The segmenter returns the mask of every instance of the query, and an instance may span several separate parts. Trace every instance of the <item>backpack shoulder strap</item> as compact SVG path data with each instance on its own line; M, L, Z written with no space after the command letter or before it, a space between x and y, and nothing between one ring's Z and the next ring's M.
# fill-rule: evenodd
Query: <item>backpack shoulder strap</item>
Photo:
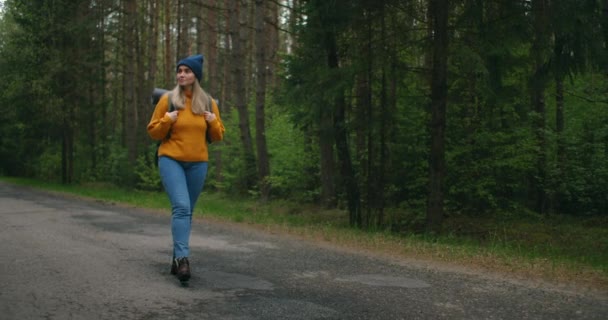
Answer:
M168 99L169 111L167 112L171 112L175 110L175 108L172 102L172 98L171 93L170 91L168 94Z
M168 95L168 102L169 108L168 112L171 112L175 110L175 108L172 102L171 96L171 92L169 92ZM169 133L168 131L166 138L165 136L165 140L168 140L170 138L171 134L171 129L169 129Z

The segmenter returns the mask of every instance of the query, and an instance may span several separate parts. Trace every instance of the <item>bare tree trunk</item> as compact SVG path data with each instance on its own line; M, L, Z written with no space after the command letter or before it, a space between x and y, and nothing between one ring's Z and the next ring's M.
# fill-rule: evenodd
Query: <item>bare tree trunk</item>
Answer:
M349 215L349 222L351 226L362 227L362 219L360 199L360 191L355 176L349 150L345 119L345 106L344 97L338 97L335 101L335 115L334 115L336 147L341 170L341 176L346 189L347 199L347 204Z
M210 15L208 11L204 6L202 0L192 0L192 10L195 10L193 15L196 20L196 45L193 53L201 54L207 59L206 42L209 36L209 28L206 28L205 25L206 17ZM201 83L207 88L205 79L206 71L203 75L203 79L201 79ZM207 62L204 66L205 69L208 69L208 65Z
M426 227L429 232L438 233L441 229L444 213L444 183L446 171L445 164L445 131L446 121L447 87L448 27L448 0L430 0L429 8L431 12L432 20L433 39L432 52L431 97L430 107L431 119L429 127L431 140L429 166L429 192L427 200L427 212Z
M557 170L558 172L556 176L558 188L557 193L552 197L551 204L551 210L560 211L560 200L562 195L561 188L563 173L565 169L566 154L565 153L564 130L564 98L563 77L558 75L555 79L556 91L555 99L556 107L556 125L557 147Z
M354 139L355 161L361 161L366 158L366 150L367 110L366 106L368 105L367 99L368 95L368 77L361 73L356 76L354 87L355 97L354 101L353 114ZM366 52L361 52L362 57ZM362 163L359 163L358 166L362 166Z
M301 13L301 4L300 0L291 0L292 5L289 11L289 16L290 18L288 22L289 30L294 31L300 23L302 19ZM281 42L283 47L282 49L285 53L290 54L294 51L294 47L299 43L296 42L291 34L286 34L286 39Z
M279 62L279 54L278 56L279 48L279 32L278 28L279 18L279 6L277 2L273 1L266 2L268 7L267 12L267 18L269 22L266 26L266 33L268 34L267 51L268 55L267 60L269 82L272 88L278 88L280 77L276 76L275 69Z
M396 43L396 37L401 37L393 33L390 37L390 42L388 47L390 59L389 79L390 79L389 95L387 100L388 108L386 116L388 119L389 124L386 125L387 131L387 136L389 141L397 141L395 125L393 125L396 121L392 115L397 114L397 104L398 88L401 81L402 74L398 69L398 51ZM387 155L386 164L384 169L388 172L393 172L391 171L398 166L396 164L398 160L393 155L389 144L386 151ZM391 20L391 25L395 25L395 16Z
M89 89L90 105L96 106L91 114L89 123L90 129L90 137L91 145L94 146L90 152L91 156L91 172L97 172L98 160L101 155L107 154L107 144L104 138L110 135L106 130L111 129L102 125L98 127L97 123L107 123L106 107L105 62L105 18L105 2L101 1L97 7L96 16L97 22L100 28L96 28L97 33L96 38L96 51L95 56L98 63L95 68L95 80Z
M208 76L207 89L213 95L219 95L220 81L217 70L219 66L218 55L218 47L217 43L218 37L218 14L211 9L206 9L206 24L201 27L204 27L206 36L203 44L205 49L204 52L207 58L206 68L206 72ZM216 4L216 0L208 1L210 7L215 8Z
M231 46L235 36L232 32L233 21L236 17L237 11L234 11L237 6L233 3L237 0L230 0L221 3L224 6L222 11L228 13L222 17L224 17L224 22L222 25L224 26L223 33L224 34L222 46L224 49L225 54L217 57L222 60L221 69L222 67L221 76L221 89L220 94L224 101L224 107L222 110L226 115L226 117L230 117L232 113L232 107L234 104L234 90L228 90L228 88L234 88L234 80L235 78L232 73L234 70L234 65L239 62L235 60L237 55L234 55L234 48Z
M148 6L148 1L140 1L136 10L136 26L133 46L135 50L135 78L131 81L135 81L136 103L136 111L135 120L137 123L136 149L137 155L141 154L143 148L148 146L149 138L145 135L141 129L150 113L149 100L148 98L152 89L152 85L149 81L149 63L150 54L149 50L151 44L145 45L150 39L142 39L145 33L144 30L151 32L150 22L145 19L139 19L139 15L144 16L147 14L150 17L152 6Z
M381 81L380 112L380 137L379 164L376 175L377 184L375 201L376 207L376 226L381 228L384 224L385 186L385 172L387 169L387 148L386 144L387 138L387 119L391 113L388 112L387 89L387 60L389 57L389 52L385 50L380 58L382 68ZM381 10L381 42L383 48L388 48L388 45L386 37L386 27L384 5Z
M554 68L555 98L555 103L556 107L555 114L556 155L556 168L557 172L554 177L556 181L555 186L555 192L549 198L549 211L554 212L559 212L564 194L563 191L563 175L565 168L565 158L564 125L564 85L563 81L565 76L564 67L561 63L564 53L563 36L556 29L553 34L554 44L553 58L557 61Z
M564 125L564 97L563 78L558 77L556 80L556 133L558 137L557 140L558 144L557 149L558 167L563 170L565 152L565 148L563 139Z
M216 7L216 0L202 1L204 0L196 0L197 16L197 52L205 55L204 75L202 81L207 92L219 101L218 107L225 121L228 115L224 113L226 104L220 92L221 82L217 71L219 66L218 57L218 47L217 43L218 37L218 10ZM218 148L213 148L212 152L213 164L215 168L214 172L216 181L221 182L222 178L223 163L222 158L222 150Z
M265 21L266 9L263 0L255 0L256 58L257 81L256 92L256 137L258 173L258 183L260 191L261 199L264 202L268 201L270 194L270 185L268 180L270 173L270 168L265 129L266 77L267 70L266 55L266 50L269 38L265 36Z
M242 0L248 4L247 8L248 8L245 22L247 33L246 41L242 48L245 48L244 53L247 62L246 66L245 75L255 75L256 60L255 62L256 57L254 49L255 45L255 32L256 34L255 25L255 6L254 4L255 0ZM255 91L255 82L253 76L247 76L245 82L246 92L246 96L249 97L253 96Z
M172 20L171 9L173 1L171 0L165 0L164 25L164 43L165 41L164 54L165 59L164 62L164 88L172 88L175 82L175 73L174 64L177 62L173 60L172 49L172 45L171 22Z
M548 14L548 0L532 0L534 38L531 50L534 63L534 73L531 79L531 97L534 110L536 114L534 122L538 149L536 172L536 176L533 180L536 193L536 209L538 213L545 213L547 209L546 178L546 154L547 150L545 132L546 121L545 92L548 80L547 51L549 39L548 28L549 21Z
M336 199L335 172L336 165L335 162L333 135L334 120L330 110L323 110L319 120L320 129L318 134L320 150L321 198L321 203L328 208L332 208L336 206L337 199Z
M62 130L62 184L68 184L72 182L73 164L73 129L70 120L70 111L64 115ZM67 107L71 109L73 107Z
M340 165L341 177L346 190L348 213L349 211L349 222L351 226L362 227L362 218L360 200L360 192L354 172L348 144L348 133L346 127L346 117L345 113L346 107L345 98L343 94L339 94L333 101L334 112L333 116L335 133L336 149ZM331 31L326 31L325 37L327 54L327 61L329 69L335 69L339 68L339 59L335 34Z
M236 17L237 11L233 11L236 5L232 4L237 0L231 0L223 2L224 8L223 12L226 12L224 19L224 32L225 36L223 42L223 47L229 50L223 57L221 85L221 96L225 99L224 109L226 116L230 116L232 111L231 108L234 104L235 99L234 94L234 90L228 90L228 88L234 88L234 80L235 78L232 73L235 63L238 63L234 54L234 49L232 44L235 40L235 35L231 32L233 25L233 21ZM238 25L238 20L235 24Z
M432 76L433 54L433 36L434 28L433 23L434 19L434 15L432 11L432 2L435 0L428 0L428 4L426 9L427 29L427 33L426 37L428 40L425 47L424 62L424 67L427 71L427 76L426 80L427 80L430 87L432 84ZM422 0L420 6L423 7Z
M148 21L147 40L146 38L147 47L142 43L142 47L146 50L145 54L139 55L145 58L140 62L141 68L138 73L139 76L143 78L143 81L138 82L141 87L139 96L140 98L141 117L143 122L145 122L151 111L149 97L156 83L158 47L159 31L159 24L158 26L160 0L149 0L147 3ZM141 145L140 148L147 149L147 146L151 143L149 137L145 134L140 134Z
M87 100L88 105L93 106L94 108L87 118L87 125L88 129L87 131L88 141L90 141L90 145L91 147L89 151L90 160L90 164L89 171L95 173L97 168L97 153L94 147L100 145L98 139L97 128L96 124L100 114L103 107L102 104L97 101L98 97L96 96L97 88L97 83L94 82L89 84L87 92L88 99Z
M250 130L249 115L247 104L245 65L246 61L245 48L247 41L247 0L233 0L233 13L231 17L231 34L233 54L233 71L236 99L236 107L239 113L239 125L240 137L243 149L243 158L245 170L243 183L246 190L251 190L254 186L257 180L256 168L252 137Z
M136 40L136 30L137 26L136 22L137 8L135 0L125 0L125 28L124 32L125 36L124 51L124 66L125 70L124 75L125 80L124 93L124 100L126 111L125 123L126 135L125 140L130 164L135 165L137 154L137 132L139 128L137 124L137 106L135 80L135 49L133 45Z
M177 28L178 32L177 37L177 60L178 60L190 55L192 52L190 45L190 39L189 32L191 25L191 19L190 19L192 12L191 7L188 0L178 0L178 12L177 21L178 25Z
M374 84L373 69L374 58L372 46L373 30L371 12L367 13L366 24L367 34L365 42L366 70L365 76L367 85L365 93L366 97L365 101L367 130L366 129L367 154L365 166L365 177L366 181L365 185L366 201L366 214L364 218L364 228L370 228L374 213L376 196L376 178L374 166L375 154L375 144L374 129L376 121L373 106L373 88Z
M149 73L148 82L147 93L151 92L155 84L156 80L157 68L158 70L157 61L158 44L159 32L159 18L160 0L150 0L150 19L151 23L150 26L148 43L149 47L149 62L148 75Z

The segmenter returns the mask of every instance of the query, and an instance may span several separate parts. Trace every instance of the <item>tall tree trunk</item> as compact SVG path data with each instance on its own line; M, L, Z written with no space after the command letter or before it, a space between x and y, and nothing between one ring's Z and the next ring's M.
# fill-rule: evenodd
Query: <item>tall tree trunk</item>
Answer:
M151 112L149 99L145 99L149 97L155 86L156 82L158 47L159 31L159 26L158 22L159 18L159 14L160 0L148 0L148 13L149 19L147 39L147 51L145 55L146 59L141 64L145 69L138 72L143 78L146 74L148 76L140 83L143 87L140 94L142 110L141 114L142 121L148 121L147 117ZM144 134L141 134L142 146L145 149L150 144L150 140L148 136Z
M201 27L207 28L205 33L207 36L204 42L205 50L205 54L207 58L206 69L208 76L208 80L207 90L213 95L219 95L219 91L221 80L219 79L218 72L219 63L218 58L218 47L217 43L218 39L218 13L211 9L206 9L206 22L208 22ZM211 0L207 2L211 8L215 8L216 4L216 0Z
M160 0L150 0L150 27L149 32L148 45L149 66L147 71L149 75L148 80L148 84L146 93L150 93L155 85L156 81L156 76L158 67L157 65L159 30L159 21Z
M368 104L367 100L369 88L368 83L368 78L365 74L361 73L355 77L354 88L355 96L353 110L354 146L355 158L355 162L359 161L358 166L362 167L364 159L366 158L366 143L367 137L366 133L368 124L366 120L368 117L367 112L369 108L365 108ZM365 52L361 52L361 56L365 54Z
M193 53L190 46L190 39L189 32L191 25L191 16L192 12L189 0L177 0L178 2L177 11L178 9L177 28L178 32L177 37L177 60L181 59Z
M147 147L150 139L145 135L141 129L145 125L142 121L147 121L147 117L150 113L149 99L147 99L152 91L152 85L149 81L149 62L149 46L152 44L144 45L151 39L141 39L146 33L151 31L150 24L146 25L146 19L141 19L137 18L134 46L135 50L135 58L134 62L136 67L135 72L135 77L131 80L135 82L136 98L137 105L135 119L137 123L136 150L138 155L143 152L142 148ZM140 7L136 7L136 11L138 18L141 11L141 16L148 15L149 18L152 7L148 5L148 1L139 2Z
M89 170L94 173L97 172L97 152L95 146L101 145L98 140L97 129L96 123L98 118L101 113L103 106L97 99L96 92L98 88L96 83L94 82L89 84L87 92L87 104L94 107L93 112L90 113L87 120L87 128L88 126L87 135L87 139L91 144L91 148L89 149L90 165Z
M534 72L531 79L531 98L535 114L534 128L536 135L538 149L536 169L536 177L533 179L536 197L536 211L541 214L546 212L547 206L546 181L546 154L547 150L545 132L546 115L545 100L545 92L547 83L548 71L547 53L550 48L549 43L549 33L548 0L532 0L533 25L534 35L531 51L534 64Z
M126 130L125 140L128 154L128 159L130 164L135 165L137 154L137 133L138 129L137 120L137 106L135 80L135 49L133 45L136 39L136 30L137 26L136 11L136 0L125 0L125 29L123 34L125 34L124 43L124 56L123 58L125 71L124 74L124 103L126 114L124 126Z
M106 24L105 7L103 4L100 9L101 19L100 23L103 27L100 33L100 38L99 67L101 69L99 81L99 97L98 101L101 105L101 119L100 123L105 124L108 120L108 109L106 85L107 80L106 57L106 51L105 28ZM105 159L105 155L109 154L108 141L109 134L111 129L104 125L102 125L101 133L102 146L99 151L102 156L102 159ZM112 133L116 133L113 130Z
M360 179L365 180L361 185L361 193L364 194L366 207L364 213L363 222L365 226L369 226L369 219L371 215L371 191L374 187L371 180L373 175L371 165L373 161L372 142L374 139L372 135L373 129L372 94L372 50L371 45L372 41L371 36L372 32L370 15L366 13L365 24L365 30L368 32L359 32L359 38L358 42L362 44L359 47L358 53L366 67L364 72L359 72L355 79L355 93L354 106L352 111L353 115L354 138L355 166L360 167Z
M267 47L266 51L268 55L267 59L268 73L269 80L267 80L273 88L278 88L280 77L276 76L276 67L278 64L279 54L279 6L278 2L272 1L266 1L268 7L267 12L267 18L269 22L266 25L266 31L268 35Z
M327 208L332 208L336 206L336 201L335 170L335 161L333 135L335 134L334 129L334 120L331 110L323 109L320 114L318 136L320 152L320 162L321 204Z
M388 118L391 113L388 110L387 83L387 61L390 57L390 52L386 49L380 59L381 63L381 85L380 108L380 138L379 163L377 175L376 200L375 198L376 208L376 226L380 228L384 226L385 184L385 173L387 169L387 145ZM386 36L386 21L384 6L382 6L380 14L381 14L381 40L382 48L388 48L389 46Z
M365 104L366 112L366 129L367 154L365 166L365 173L366 213L364 219L364 227L369 228L374 215L376 195L377 190L374 161L376 156L375 151L375 143L374 130L376 122L375 115L373 111L373 80L374 58L372 45L374 32L372 24L372 14L368 10L365 21L366 21L367 36L365 42L366 51L365 55L367 68L365 73L367 85Z
M336 108L330 108L322 107L318 114L319 118L318 140L320 151L320 171L321 193L321 204L328 208L334 208L337 204L336 176L335 171L336 165L335 152L334 148L336 131L335 125L336 121L335 116ZM336 47L335 40L335 35L330 34L326 36L327 38L328 62L329 68L338 68L337 52L331 52L337 50L331 46ZM298 13L294 12L294 18L299 17Z
M320 184L320 179L317 179L317 177L322 177L318 174L319 166L312 161L307 161L304 165L303 171L307 173L303 178L302 185L304 190L313 190L318 188ZM303 149L305 154L313 154L315 147L315 139L312 139L317 136L313 130L311 125L306 125L302 130L304 133ZM320 201L322 199L317 199Z
M433 52L433 36L434 28L433 24L434 18L434 14L431 9L433 0L428 0L425 15L426 13L427 27L426 38L427 40L424 52L424 61L423 59L424 68L429 71L426 74L427 78L424 80L428 81L429 86L432 86L432 78ZM420 5L422 8L422 0Z
M107 144L104 138L110 135L108 126L98 126L98 123L107 123L106 106L105 64L105 27L106 23L105 8L105 2L101 1L95 8L95 16L99 28L96 27L95 58L98 63L94 66L95 74L95 78L89 87L89 105L94 106L93 110L90 114L89 119L89 140L92 146L90 152L91 159L90 172L97 173L98 160L100 156L107 154Z
M239 130L242 147L245 172L243 176L245 192L253 188L257 180L256 166L252 138L249 121L249 113L247 103L245 65L246 57L245 53L247 40L247 0L233 0L233 13L231 17L231 33L233 56L233 73L235 88L235 102L239 115Z
M563 83L566 67L563 63L564 52L564 37L556 30L553 35L554 43L553 59L555 60L554 72L555 94L555 118L556 152L556 166L557 172L554 177L556 190L550 198L550 211L555 212L560 212L560 201L563 197L563 176L565 168L565 154L564 129L564 83Z
M289 30L295 33L296 29L300 25L303 18L301 13L302 6L300 0L291 0L291 8L288 8L289 12L289 16L290 18L288 22ZM291 33L288 33L284 36L286 37L285 41L282 41L282 49L285 53L290 54L295 50L294 46L298 45Z
M557 185L558 185L557 193L555 199L552 199L552 209L560 212L560 201L562 193L561 190L562 190L561 186L564 172L565 172L565 162L566 158L564 136L564 96L563 77L558 75L555 80L556 90L555 100L556 104L556 125L557 147L557 172L556 178L558 181Z
M343 93L338 93L333 102L334 116L333 114L336 149L340 166L341 178L346 191L347 204L349 215L349 222L351 226L362 227L362 217L360 201L360 192L354 172L348 144L348 134L346 126L346 107L345 98ZM328 68L334 70L339 68L339 59L335 34L331 31L325 31Z
M334 208L337 204L337 196L336 183L340 184L336 179L335 171L336 165L336 151L340 154L341 150L334 150L334 145L337 139L336 122L336 105L332 108L322 107L318 113L319 119L318 140L320 151L320 160L321 204L328 208ZM335 41L335 35L329 32L326 36L326 46L329 68L338 68L337 51ZM293 18L293 27L298 26L300 22L298 19L302 18L296 8L298 4L294 2L294 7L292 12ZM344 112L344 103L342 100L342 115ZM339 99L337 99L332 103L336 104ZM350 154L348 154L348 161L350 161Z
M201 54L206 58L208 58L207 53L207 45L206 43L210 33L209 28L205 27L205 22L207 17L211 15L208 11L203 5L203 1L199 0L192 0L192 9L195 11L194 16L196 19L196 45L193 53ZM201 83L204 87L209 88L205 79L207 72L203 72L203 79L201 79ZM208 69L209 67L208 61L206 61L204 68Z
M448 46L448 0L430 0L429 8L431 12L433 31L431 89L431 99L430 106L431 120L429 128L431 141L430 148L429 171L429 186L427 204L427 216L426 223L427 231L435 233L440 232L444 215L444 184L446 171L445 164L445 137L447 94L447 68Z
M173 37L171 32L172 28L171 24L172 18L171 11L173 0L165 0L164 25L164 59L164 88L172 88L175 84L175 70L174 66L176 62L173 58L172 43L172 37Z
M268 180L270 173L269 159L267 146L265 126L266 80L267 67L265 50L268 46L268 39L265 32L265 21L266 9L263 0L255 0L256 59L257 73L256 100L256 136L258 175L258 184L262 202L268 201L270 193L270 185Z
M62 184L70 184L72 181L73 165L72 167L73 151L73 132L71 123L68 119L69 115L65 113L64 117L62 129L62 167ZM64 109L71 108L72 107L67 107Z
M63 111L61 115L63 123L61 127L62 133L62 183L67 184L72 183L73 173L74 147L75 115L75 109L79 102L80 92L78 92L78 77L73 69L69 70L60 71L57 78L59 83L68 84L57 90L60 96L64 97L65 105L61 106ZM66 45L69 43L74 44L69 34L59 33L56 45L59 49L63 51L65 57L60 60L70 61L74 60L78 61L78 48ZM72 64L70 68L76 68Z
M223 40L222 47L229 50L226 55L223 55L221 86L221 95L225 101L223 110L229 118L231 114L231 108L234 104L235 99L234 90L227 88L233 88L235 87L234 83L235 77L233 73L236 63L240 63L235 59L237 58L234 52L233 43L236 39L233 32L231 31L234 25L238 26L238 21L234 22L235 16L238 12L233 10L237 6L233 4L237 0L231 0L223 2L225 15L224 16L224 34L226 35Z
M390 60L390 64L388 68L388 73L389 83L386 114L384 115L387 122L385 125L387 140L389 141L385 151L386 157L383 163L384 171L390 173L397 167L394 163L398 161L392 154L392 149L393 142L397 141L395 125L396 121L393 115L397 114L397 104L398 88L401 81L402 74L398 68L399 59L398 54L399 50L396 45L401 36L393 33L389 31L389 42L387 46L388 54ZM397 25L396 21L398 18L394 15L390 15L390 23L391 27ZM383 196L383 201L386 201L387 197L391 194ZM393 178L390 176L388 180L392 182Z
M256 32L255 27L255 0L243 0L243 3L247 3L247 13L245 23L247 32L246 41L242 47L244 50L244 55L246 58L246 64L245 75L251 75L255 74L256 60L255 62L256 56L254 48L255 36ZM255 82L252 76L247 76L245 81L246 93L246 97L253 97L256 90Z
M219 22L216 4L216 0L202 1L204 0L198 0L199 8L197 17L198 21L197 32L198 52L205 55L205 70L206 80L204 81L206 90L219 101L218 107L225 121L228 116L225 112L226 101L224 101L220 91L222 81L219 77L217 71L220 66L218 59L218 44L217 46ZM213 162L215 168L214 172L216 181L221 182L223 166L222 151L220 148L213 148L212 154Z

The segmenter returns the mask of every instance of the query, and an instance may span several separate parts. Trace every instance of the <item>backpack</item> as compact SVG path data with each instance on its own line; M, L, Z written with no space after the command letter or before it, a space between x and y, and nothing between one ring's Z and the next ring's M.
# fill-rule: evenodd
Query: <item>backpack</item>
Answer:
M153 108L157 104L160 99L168 90L157 88L152 91L151 101ZM157 167L158 163L158 150L162 141L161 139L157 144L154 155L154 163ZM169 92L168 101L169 105L168 112L171 112L175 110L175 108L171 100L171 96ZM212 142L208 129L206 135L207 144L210 145ZM166 136L163 140L169 139L170 137L171 131L169 131ZM217 105L219 106L219 101L215 100Z

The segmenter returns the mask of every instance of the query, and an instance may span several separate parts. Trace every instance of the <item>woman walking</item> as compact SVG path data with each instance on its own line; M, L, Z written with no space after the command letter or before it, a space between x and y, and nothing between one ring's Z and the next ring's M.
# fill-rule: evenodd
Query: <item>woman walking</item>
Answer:
M176 76L177 84L174 89L162 96L157 104L146 130L151 138L162 141L158 149L158 165L162 183L171 203L172 211L171 226L173 242L173 255L170 272L183 282L189 280L191 275L189 258L190 254L189 243L193 210L204 185L208 167L208 141L219 141L223 139L225 129L222 123L218 107L214 100L199 84L202 77L203 55L193 55L179 61L176 66Z

